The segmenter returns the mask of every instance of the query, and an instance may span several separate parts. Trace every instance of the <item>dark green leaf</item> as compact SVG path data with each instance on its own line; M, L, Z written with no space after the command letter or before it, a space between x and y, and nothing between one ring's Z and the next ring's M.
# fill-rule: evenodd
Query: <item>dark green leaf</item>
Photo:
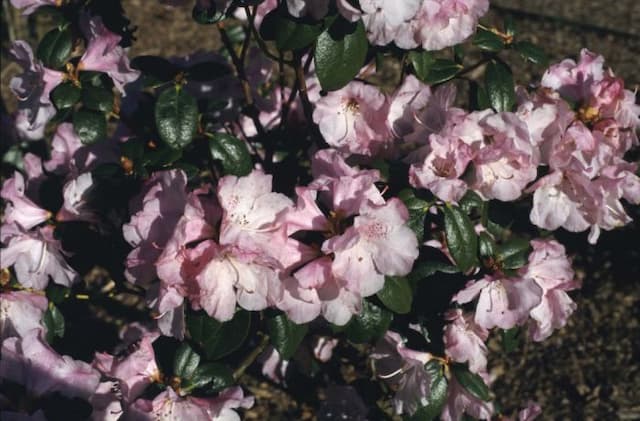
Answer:
M196 372L197 369L200 362L200 357L187 343L183 343L178 349L174 358L173 371L174 375L187 380L192 378Z
M345 332L347 339L355 343L362 343L381 338L387 330L393 318L392 313L385 309L374 304L367 300L363 300L363 305L360 314L354 316L347 325Z
M322 22L315 22L297 19L283 13L279 13L276 18L275 35L276 46L282 51L291 50L297 50L308 46L314 42L322 32L324 28Z
M181 384L181 391L188 393L195 389L201 388L209 384L212 384L208 389L209 392L214 392L232 385L234 383L232 370L228 366L218 363L208 363L198 366L194 374L185 383Z
M46 296L49 301L55 304L59 304L65 300L68 296L70 288L66 287L56 284L50 283L46 289Z
M432 65L429 72L426 77L423 81L428 84L437 84L442 83L451 79L455 77L458 72L463 68L463 66L453 61L445 59L436 59Z
M63 29L57 28L48 32L41 41L37 49L37 56L43 63L47 67L53 69L58 69L64 66L67 61L68 60L72 50L72 35L70 30L66 28Z
M83 144L92 144L107 137L107 124L104 114L89 110L82 109L75 112L72 118L74 129L79 137Z
M490 61L487 67L485 75L485 85L488 97L492 107L498 112L511 111L515 105L516 101L514 83L513 77L510 69L504 63L497 61Z
M489 389L480 376L469 371L466 365L456 363L451 366L451 369L457 381L469 392L476 397L484 401L490 401L491 398Z
M74 105L80 100L81 94L81 89L72 82L64 82L51 91L50 97L53 103L56 107L59 110L72 107Z
M470 104L473 110L484 110L490 108L491 106L485 87L474 81L469 81L469 86Z
M227 322L221 323L205 314L201 313L190 315L187 319L187 327L192 339L201 345L205 351L208 358L213 360L221 358L231 353L241 346L248 334L251 320L251 316L249 312L245 311L237 311L232 320Z
M243 176L249 174L253 167L252 159L245 144L234 136L224 133L216 133L209 141L210 152L213 159L221 162L225 174L229 174L239 176Z
M267 321L267 326L271 343L278 352L283 360L288 360L292 358L306 334L308 330L308 325L304 324L297 324L291 321L283 313L271 318Z
M196 100L177 84L175 87L171 87L162 92L158 98L155 108L155 120L158 131L162 140L174 149L181 149L188 145L192 140L197 128L198 118L198 110Z
M507 330L502 330L502 344L503 348L506 353L510 353L514 351L518 347L520 339L520 330L517 326Z
M513 44L513 47L524 59L536 64L547 65L548 59L543 49L536 45L530 42L526 41L521 41Z
M485 232L481 232L479 236L479 253L481 257L486 258L494 256L495 252L495 247L496 247L495 243L493 239L490 235Z
M478 240L472 223L467 215L459 208L451 205L447 205L442 208L445 216L445 230L447 245L452 256L461 271L465 272L472 268L477 262L477 258Z
M422 242L424 235L424 222L425 216L429 208L429 203L422 199L416 197L414 191L411 189L403 189L398 196L403 202L409 211L409 220L407 221L407 225L416 235L419 242Z
M226 64L212 61L206 62L198 63L188 68L187 73L187 79L198 81L209 81L231 74L231 68Z
M530 249L530 244L528 240L521 238L514 238L498 246L496 253L496 257L498 261L504 269L517 269L525 265L528 261L528 257Z
M47 330L46 338L47 342L51 343L55 337L63 337L65 330L65 322L63 314L59 310L56 305L50 302L48 308L45 312L43 316L43 321L45 326Z
M387 308L399 314L407 314L411 309L413 293L408 281L406 277L396 277L386 276L383 289L378 292L377 296Z
M461 272L458 268L450 264L442 262L436 261L417 261L412 271L408 276L408 279L413 282L417 282L422 280L438 272L446 273L451 274Z
M342 88L356 76L365 62L368 46L366 35L362 21L352 24L339 16L328 29L321 33L317 40L314 57L317 75L323 90L336 90Z
M493 32L489 30L482 29L478 29L478 31L473 39L473 44L477 46L481 49L492 52L499 52L504 48L504 44L503 40L500 36Z
M416 77L422 81L426 81L428 75L430 71L432 66L436 60L432 53L428 51L410 51L408 57L414 70Z
M445 404L447 399L448 383L444 373L443 368L440 362L431 359L424 367L424 370L429 374L430 382L429 388L430 392L427 405L421 407L407 420L414 421L430 421L439 417Z
M102 88L90 86L85 86L82 91L82 100L83 104L86 108L104 113L112 112L114 101L113 91Z
M462 211L468 214L475 208L480 208L484 205L484 201L478 194L471 190L468 190L462 198L458 203L458 204Z
M514 21L512 16L510 15L506 15L504 19L504 26L506 35L513 36L515 36L517 32L517 29Z

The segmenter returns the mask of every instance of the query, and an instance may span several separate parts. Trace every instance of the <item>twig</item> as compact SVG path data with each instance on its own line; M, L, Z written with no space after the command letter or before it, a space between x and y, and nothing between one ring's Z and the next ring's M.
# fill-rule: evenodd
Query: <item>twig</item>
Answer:
M269 340L269 336L265 334L261 334L262 336L262 340L258 345L240 364L233 374L234 380L238 380L242 376L246 370L256 359L264 350L268 344Z

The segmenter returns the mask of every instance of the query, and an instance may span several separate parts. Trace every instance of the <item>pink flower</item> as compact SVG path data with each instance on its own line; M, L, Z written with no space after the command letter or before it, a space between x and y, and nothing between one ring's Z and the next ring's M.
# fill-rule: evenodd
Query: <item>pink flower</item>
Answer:
M309 15L315 20L319 20L323 18L327 15L329 4L329 0L286 0L287 9L291 15L298 18Z
M389 112L387 118L389 127L395 137L401 138L408 134L413 132L417 118L416 116L418 112L427 106L431 98L431 90L429 86L422 83L414 75L407 75L402 84L393 95L390 100Z
M313 113L313 121L319 125L319 130L328 144L345 154L357 154L371 156L379 155L390 150L392 146L390 132L386 125L386 117L389 105L385 95L375 87L357 81L353 81L339 90L330 92L316 102L316 107Z
M2 242L7 245L2 250L2 258L1 265L3 269L13 265L18 280L24 287L42 290L47 286L50 276L54 283L66 286L70 286L80 277L67 263L64 258L59 241L53 237L53 226L47 226L27 233L11 225L4 225Z
M368 39L372 44L379 45L385 45L396 39L401 33L407 29L407 23L416 13L420 7L421 0L410 0L399 3L389 0L360 0L360 6L363 12L362 18L366 29ZM415 46L407 47L412 48Z
M517 199L522 193L527 184L535 179L537 174L537 154L532 145L527 126L514 113L500 113L493 115L489 115L480 122L485 138L473 160L473 173L470 187L488 199L497 199L503 201L511 201Z
M392 385L396 392L393 403L396 414L403 414L412 415L418 408L427 404L430 393L430 386L431 378L423 366L432 359L432 354L412 350L405 347L404 341L400 335L392 331L388 331L385 335L377 344L374 352L371 356L373 363L374 371L378 377L384 379Z
M48 302L45 296L25 291L10 291L5 293L0 293L0 341L13 336L24 337L30 330L35 329L46 330L42 322L42 318L44 313L47 309Z
M32 140L36 140L43 137L45 125L57 113L49 97L51 91L63 81L63 73L46 68L36 59L30 46L24 41L14 41L9 52L12 57L24 70L22 74L11 79L10 88L18 100L18 110L16 120L16 128L20 136Z
M359 292L363 297L375 294L383 287L385 275L394 276L401 276L409 273L418 254L418 246L415 234L405 225L408 219L408 211L404 205L399 199L393 198L383 205L364 204L360 211L360 215L355 218L353 227L348 228L342 235L331 238L324 242L322 249L324 253L334 253L334 260L332 266L332 271L335 277L346 281L348 290Z
M339 342L337 338L332 338L324 336L321 336L316 339L315 344L313 347L313 353L315 358L322 362L328 362L332 357L334 348L336 347Z
M29 15L35 12L39 8L43 6L52 6L57 7L61 5L62 1L60 0L11 0L12 6L16 8L21 10L23 15Z
M75 178L68 181L63 188L63 205L56 215L56 220L61 221L79 221L96 222L98 219L93 210L88 204L93 191L95 187L92 174L90 172L82 174Z
M68 397L88 398L96 389L100 380L100 374L88 364L82 361L75 360L68 356L62 356L56 353L42 338L43 332L37 328L27 332L23 338L13 337L4 340L2 344L2 358L0 362L0 377L25 386L27 390L38 397L51 392L57 392Z
M107 73L113 81L115 86L122 95L125 96L124 86L129 83L135 81L140 75L139 71L131 69L129 65L129 60L124 49L118 45L121 39L120 36L108 30L103 23L101 17L97 16L89 18L85 15L81 21L81 27L87 42L86 50L80 60L78 67L81 70L97 71Z
M578 63L570 59L566 59L559 63L551 66L544 74L541 81L541 86L558 91L563 97L573 101L580 101L588 97L593 84L603 79L604 72L603 68L604 62L604 58L583 48L580 53L580 59Z
M409 183L415 187L428 189L441 200L448 202L458 202L468 189L466 182L460 179L467 167L473 156L473 150L466 144L455 137L445 135L433 134L429 138L429 152L424 161L411 166L409 172Z
M286 372L289 365L289 360L283 360L278 352L271 344L259 357L258 361L262 363L262 374L275 383L286 385Z
M480 326L473 321L472 315L463 313L459 308L455 310L449 310L445 315L445 320L450 322L444 327L444 338L445 352L454 361L461 363L468 363L470 371L477 373L486 373L487 369L487 358L488 350L485 344L489 334L488 330Z
M461 43L475 32L479 18L487 12L489 7L489 0L427 0L422 2L420 9L416 13L407 30L400 34L401 40L395 41L402 48L413 48L419 44L426 50L438 50Z
M125 275L129 281L147 284L156 277L156 271L155 264L167 243L171 238L178 221L182 215L187 202L186 183L186 175L180 170L155 172L146 183L139 197L133 200L130 206L132 215L129 223L123 226L124 239L134 248L127 257Z
M469 392L452 376L449 380L448 385L448 396L446 404L441 415L441 421L457 421L461 419L465 413L477 419L486 420L490 420L494 412L494 408L492 403L480 400Z
M114 355L97 352L92 365L103 374L111 379L118 380L118 388L125 402L131 402L143 393L146 388L159 374L159 369L155 360L155 356L152 344L159 335L155 333L150 334L144 334L126 345L122 353Z
M503 329L509 329L526 321L530 310L537 306L541 301L542 290L532 278L510 278L503 276L486 276L478 281L469 281L463 290L454 295L452 301L462 304L470 302L479 295L474 318L475 323L486 330L497 326Z
M26 187L24 177L20 172L16 171L13 176L5 181L0 192L0 197L7 201L6 207L4 211L4 223L9 224L15 223L26 230L28 230L48 220L51 216L51 212L41 208L28 198L25 193Z

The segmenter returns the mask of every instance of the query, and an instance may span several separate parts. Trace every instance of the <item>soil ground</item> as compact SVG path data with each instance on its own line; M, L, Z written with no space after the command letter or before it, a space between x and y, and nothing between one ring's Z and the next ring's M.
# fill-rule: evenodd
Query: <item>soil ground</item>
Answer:
M585 235L560 234L574 260L583 284L582 289L571 293L579 307L567 326L542 343L524 342L512 353L504 355L495 340L490 343L495 351L490 361L495 380L494 389L506 414L511 414L529 400L535 400L543 406L543 420L640 420L640 224L636 221L622 230L603 234L597 246L588 246ZM640 84L640 2L636 0L605 2L598 0L496 0L486 21L499 23L506 16L512 16L521 33L544 48L553 62L568 57L576 57L580 49L585 47L604 55L607 63L633 89ZM126 14L137 27L137 40L131 48L130 55L152 54L166 56L184 55L199 49L213 49L220 45L214 28L195 25L191 19L190 7L172 9L160 5L154 0L123 0ZM295 393L279 387L250 372L244 379L257 399L257 405L245 414L246 419L261 420L314 419L314 411L310 405L293 397ZM2 96L8 109L12 109L12 100L7 88L9 78L19 70L5 59L9 37L35 39L43 27L34 21L29 26L18 24L19 18L3 0L3 14L15 23L11 27L2 29ZM521 83L540 76L544 69L513 60L516 65L514 71ZM640 213L636 207L633 215L638 222ZM316 398L320 398L324 391L315 391Z

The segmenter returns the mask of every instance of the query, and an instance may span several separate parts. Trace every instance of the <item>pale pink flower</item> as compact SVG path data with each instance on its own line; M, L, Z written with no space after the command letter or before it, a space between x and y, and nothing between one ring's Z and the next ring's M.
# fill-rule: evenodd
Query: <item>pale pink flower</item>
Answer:
M25 291L10 291L5 293L0 293L0 342L9 337L15 336L24 337L31 329L39 329L47 331L42 321L44 313L47 309L48 302L45 296L38 294Z
M432 96L431 90L429 86L422 83L414 75L407 75L402 84L394 93L390 99L389 111L387 116L388 124L394 136L400 138L413 132L417 122L417 115L419 111L426 107Z
M286 0L287 9L291 15L298 18L309 15L314 19L319 20L323 18L327 15L329 4L329 0Z
M289 360L283 360L278 352L271 344L260 356L258 360L262 365L261 373L275 383L280 384L286 384L286 374L289 364Z
M101 17L97 16L89 18L85 15L81 21L81 27L87 42L86 50L80 60L78 67L81 70L97 71L107 73L120 93L124 96L125 94L124 86L129 83L135 81L140 76L140 72L129 67L129 60L124 49L119 44L122 37L107 29L103 23Z
M441 415L441 421L457 421L462 419L463 415L467 414L477 419L486 420L490 420L494 411L494 407L492 403L483 401L476 397L466 390L464 386L460 385L453 375L449 380L448 385L448 396L446 404Z
M375 87L355 80L339 90L330 92L316 102L316 107L313 113L313 118L326 142L331 146L346 154L355 154L373 156L388 152L393 146L391 134L386 124L386 117L389 105L386 96Z
M70 180L63 186L63 197L64 201L62 207L58 212L56 216L56 221L81 221L94 222L98 221L98 217L95 215L95 211L90 207L89 202L95 187L93 178L91 172L81 174L77 177Z
M39 8L43 6L50 6L57 7L62 4L62 0L11 0L12 6L16 8L21 10L23 15L29 15L35 12Z
M333 355L333 351L339 342L337 338L332 338L325 336L321 336L315 339L315 343L313 347L313 353L315 358L322 362L326 362L330 360Z
M363 12L362 18L364 23L369 41L373 44L382 46L388 44L396 39L401 33L407 29L409 20L413 17L420 8L421 0L409 0L399 3L392 0L360 0L360 6ZM412 48L416 45L408 47L406 48Z
M43 339L43 331L39 329L32 329L21 338L13 337L4 340L2 344L2 358L0 362L0 378L6 379L22 385L30 392L37 396L41 396L48 393L56 392L68 397L79 397L85 399L94 393L100 380L100 374L87 363L57 354Z
M6 206L4 212L4 223L9 224L15 223L24 229L28 230L46 221L52 216L50 212L40 207L29 198L26 194L27 188L24 177L20 172L16 171L12 177L5 180L0 191L0 197L5 200Z
M450 322L444 327L444 342L446 354L458 363L469 363L469 370L475 373L486 373L487 369L487 358L488 350L485 344L489 334L488 330L480 326L473 321L473 315L464 313L459 309L446 311L444 319Z

